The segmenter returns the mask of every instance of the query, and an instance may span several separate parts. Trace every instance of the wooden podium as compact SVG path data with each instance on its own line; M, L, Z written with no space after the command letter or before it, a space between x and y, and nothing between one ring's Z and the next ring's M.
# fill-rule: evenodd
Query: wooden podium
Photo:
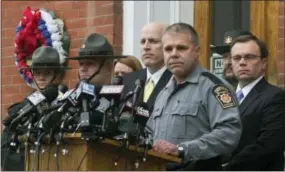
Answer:
M180 162L179 158L151 151L151 150L147 152L147 158L145 162L142 161L142 158L137 158L143 156L143 149L133 146L129 146L129 149L122 149L120 146L120 142L113 140L107 139L100 143L95 141L91 142L84 141L80 139L80 132L75 135L67 134L64 136L64 140L68 143L66 147L69 152L65 155L62 154L63 145L59 145L58 158L57 162L54 156L56 152L56 148L55 144L51 145L47 145L43 146L45 153L40 152L39 155L38 166L40 171L55 171L58 164L58 171L128 171L132 171L136 170L141 171L165 171L166 163L169 162ZM34 166L36 161L34 154L28 153L31 151L27 150L26 151L26 171L37 170ZM120 155L117 166L115 163L119 155ZM138 163L134 162L138 159ZM134 165L138 164L138 166Z

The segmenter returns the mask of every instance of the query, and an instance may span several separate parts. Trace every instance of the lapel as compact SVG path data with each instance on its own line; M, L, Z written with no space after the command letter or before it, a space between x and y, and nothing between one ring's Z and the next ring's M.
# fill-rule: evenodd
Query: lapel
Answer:
M154 104L156 98L159 93L165 86L168 82L172 75L172 74L167 68L164 73L162 75L160 79L156 85L149 98L147 102L148 105L151 111L152 111L152 108Z
M267 82L263 77L252 89L248 94L244 100L240 105L239 108L241 116L242 116L246 115L244 114L248 107L250 107L251 104L252 106L252 102L256 101L260 95L260 93L265 87L268 83Z

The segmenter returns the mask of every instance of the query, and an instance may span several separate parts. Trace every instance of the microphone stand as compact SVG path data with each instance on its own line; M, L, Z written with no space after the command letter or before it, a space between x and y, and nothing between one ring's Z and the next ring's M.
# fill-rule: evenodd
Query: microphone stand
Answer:
M31 137L32 123L33 119L35 115L33 112L32 115L29 117L28 124L27 130L28 128L26 135L26 142L29 143L30 142L31 143L32 142L30 137Z
M68 151L66 148L67 146L64 142L63 137L64 133L64 129L66 122L70 116L70 113L68 112L66 112L60 125L60 128L57 136L55 136L56 138L56 153L54 154L56 166L56 171L60 170L59 169L59 163L58 159L59 153L59 147L61 144L65 145L63 149L62 150L62 154L65 155L69 152Z
M129 147L129 137L128 133L124 133L124 135L121 141L120 140L121 144L121 148L119 152L118 151L118 156L116 157L114 162L114 166L118 166L118 163L120 158L123 153L124 155L124 151L126 151L126 154ZM125 161L125 165L124 169L125 168L124 170L127 170L127 161Z
M60 126L60 131L59 131L57 144L63 143L61 144L65 145L63 149L62 150L62 154L65 155L69 152L68 151L66 147L67 147L67 145L64 141L63 139L64 131L66 123L71 115L70 114L68 111L63 118L63 120Z
M34 150L30 149L30 153L34 154L34 160L31 170L33 170L34 172L35 164L37 164L37 169L39 169L39 162L38 164L39 158L39 147L40 145L38 139L41 139L41 136L39 136L37 140L37 137L36 140L34 142L35 148ZM30 117L29 116L27 131L26 136L26 140L25 145L28 146L30 142L31 145L33 145L31 137L32 133L32 128L34 119L36 115L35 113L32 113Z
M90 116L88 109L88 102L86 98L82 98L82 111L80 115L80 121L82 132L81 138L84 140L89 140L90 138L90 133L87 131L85 131L89 129L87 128L90 128L90 118L89 114Z

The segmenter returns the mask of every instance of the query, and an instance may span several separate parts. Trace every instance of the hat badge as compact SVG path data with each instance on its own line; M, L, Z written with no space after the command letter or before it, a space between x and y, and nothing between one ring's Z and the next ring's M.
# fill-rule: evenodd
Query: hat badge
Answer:
M228 36L227 36L224 41L226 44L230 44L232 41L232 37Z

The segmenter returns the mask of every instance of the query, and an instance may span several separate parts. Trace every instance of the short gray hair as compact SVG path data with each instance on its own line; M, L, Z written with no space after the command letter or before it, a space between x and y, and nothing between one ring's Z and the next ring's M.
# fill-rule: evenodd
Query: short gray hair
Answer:
M190 34L190 38L193 44L198 45L199 45L199 40L198 35L195 29L190 25L186 23L175 23L171 25L166 28L164 34L168 32L175 32L177 33L186 32Z

